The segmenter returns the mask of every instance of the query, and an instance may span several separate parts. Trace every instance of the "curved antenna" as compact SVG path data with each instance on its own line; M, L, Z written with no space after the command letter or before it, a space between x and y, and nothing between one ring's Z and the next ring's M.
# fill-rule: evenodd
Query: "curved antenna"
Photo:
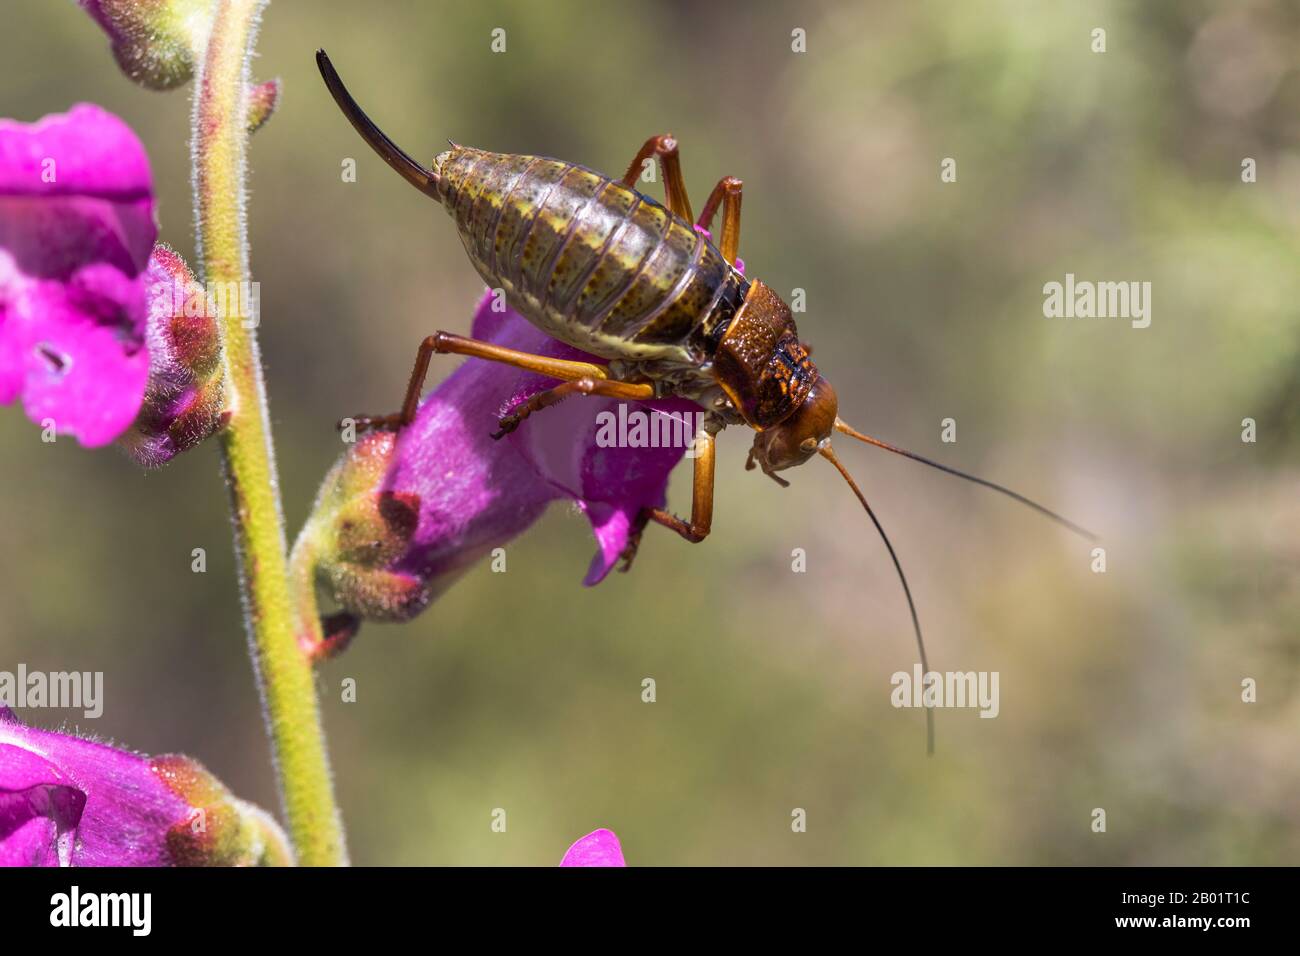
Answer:
M834 426L836 430L869 444L914 460L944 472L986 487L1005 495L1033 509L1077 534L1091 541L1099 540L1098 536L1061 515L1030 499L1008 488L990 481L937 462L855 430L841 419L837 418Z
M394 143L366 115L347 90L324 50L319 48L316 53L316 63L328 89L341 110L368 145L392 168L410 183L426 195L437 198L438 175L417 162Z
M896 552L877 517L859 488L847 470L835 455L829 445L825 445L819 451L839 472L860 502L877 530L887 549L903 588L911 616L922 667L922 682L929 671L928 660L917 611L909 585ZM927 743L927 755L933 755L935 735L933 707L926 705Z

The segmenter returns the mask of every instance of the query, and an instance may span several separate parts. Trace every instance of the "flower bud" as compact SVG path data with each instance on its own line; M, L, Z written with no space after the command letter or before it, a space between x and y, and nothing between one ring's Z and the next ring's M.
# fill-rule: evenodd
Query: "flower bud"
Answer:
M180 256L164 244L158 243L150 259L147 277L149 304L146 332L149 356L149 376L143 404L132 427L121 438L122 445L137 462L147 468L159 467L213 434L225 423L225 391L219 327L207 304L204 292Z
M392 459L397 437L389 431L364 434L327 476L303 540L309 542L315 565L308 570L342 608L354 616L381 621L406 620L420 611L428 601L428 593L422 578L395 567L408 550L419 519L419 496L383 488Z
M113 54L123 72L134 81L154 90L169 90L184 84L192 77L195 65L204 52L211 29L213 3L209 0L79 0L80 4L109 36Z
M165 834L165 844L171 863L178 866L284 865L292 861L292 851L285 835L269 814L252 804L234 797L227 788L198 762L183 755L171 754L150 758L149 765L155 776L190 809L186 818L171 825Z
M281 84L279 79L273 79L260 83L252 84L248 90L248 133L256 132L270 117L278 105L281 93Z

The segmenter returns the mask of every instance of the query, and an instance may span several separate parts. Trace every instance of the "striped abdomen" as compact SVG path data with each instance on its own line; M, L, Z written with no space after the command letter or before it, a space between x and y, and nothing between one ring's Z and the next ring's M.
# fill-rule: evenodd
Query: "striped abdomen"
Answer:
M663 360L696 363L709 357L723 326L743 300L748 284L694 228L652 199L581 166L550 159L457 147L435 158L440 200L456 220L466 251L489 286L503 288L512 306L546 333L573 346L610 359Z

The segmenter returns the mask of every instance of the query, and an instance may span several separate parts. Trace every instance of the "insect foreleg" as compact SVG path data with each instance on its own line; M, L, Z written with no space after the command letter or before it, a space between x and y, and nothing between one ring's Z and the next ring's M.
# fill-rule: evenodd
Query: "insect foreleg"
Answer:
M620 570L625 572L629 570L638 548L642 534L647 524L652 521L672 530L691 543L699 543L707 537L711 529L713 509L715 462L715 434L705 431L696 437L693 478L691 518L688 522L663 509L642 509L622 556L624 563Z
M656 159L664 181L666 204L670 211L690 223L694 220L682 173L677 141L669 133L649 138L635 156L622 180L623 185L633 189L637 179L641 174L645 161L652 156Z
M534 395L499 422L500 430L490 437L498 439L515 430L523 420L533 413L556 404L575 394L594 395L635 400L647 400L656 396L654 386L648 383L636 383L584 378L561 384Z
M738 255L740 228L740 218L743 183L740 179L733 177L724 177L714 188L705 204L696 225L707 230L711 229L712 221L720 204L723 217L719 248L727 262L734 265Z

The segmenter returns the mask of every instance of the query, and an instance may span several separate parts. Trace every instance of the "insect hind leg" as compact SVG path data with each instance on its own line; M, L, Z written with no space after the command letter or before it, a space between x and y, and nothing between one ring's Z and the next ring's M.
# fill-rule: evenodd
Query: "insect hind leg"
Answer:
M434 354L456 354L493 361L567 382L593 381L593 394L612 394L622 397L637 399L653 397L652 386L610 381L605 367L591 363L552 358L508 348L443 331L439 331L421 341L400 411L386 416L359 416L351 420L358 431L386 428L401 429L414 421L431 359Z
M737 260L739 245L741 204L743 192L743 181L737 178L728 176L720 180L714 188L707 200L695 226L710 231L714 217L720 205L722 210L722 225L718 245L725 259L734 266Z
M682 172L677 141L670 133L649 138L638 151L621 180L624 185L632 189L648 158L654 157L663 176L666 204L671 211L689 223L694 219Z
M648 138L637 152L621 180L624 185L632 188L640 175L647 160L654 156L663 177L666 204L672 212L688 222L693 222L698 228L709 229L720 205L723 219L719 247L727 261L734 265L738 254L741 204L743 189L743 180L729 176L720 180L711 192L698 220L694 218L682 171L678 143L670 133Z

